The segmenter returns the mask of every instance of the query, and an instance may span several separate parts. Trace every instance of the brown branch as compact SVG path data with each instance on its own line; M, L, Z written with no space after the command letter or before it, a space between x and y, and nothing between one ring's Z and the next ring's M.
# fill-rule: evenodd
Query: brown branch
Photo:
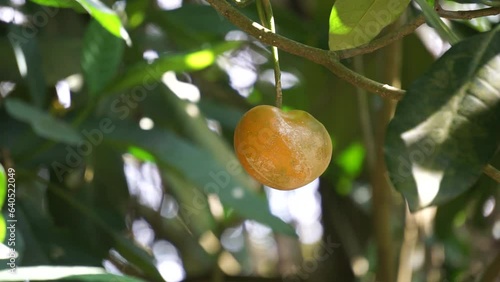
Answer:
M436 9L437 12L441 17L451 19L458 19L469 20L475 18L494 15L500 14L500 7L494 7L486 8L475 10L468 10L450 11L442 9L440 5L438 5Z
M266 44L274 46L288 53L302 57L316 63L324 66L340 78L347 81L355 86L360 87L370 92L375 93L385 98L389 98L398 100L403 97L404 91L388 85L376 82L358 74L346 67L339 61L339 57L336 53L306 45L295 41L277 34L273 33L268 29L249 19L230 4L224 0L206 0L210 5L237 27Z
M500 183L500 171L496 169L496 168L489 164L483 168L483 172L498 183Z

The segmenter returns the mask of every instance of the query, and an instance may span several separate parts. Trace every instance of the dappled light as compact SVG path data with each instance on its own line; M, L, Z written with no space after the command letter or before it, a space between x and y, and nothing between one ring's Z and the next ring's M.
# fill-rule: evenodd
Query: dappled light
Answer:
M140 119L139 124L140 128L144 130L149 130L153 129L154 125L154 121L151 119L147 117L144 117Z
M206 252L210 254L214 254L218 252L221 246L219 240L212 231L207 231L201 235L198 242L203 248Z
M166 10L171 10L179 8L182 6L182 0L157 0L158 6L163 9Z
M245 234L244 232L243 225L241 225L234 228L229 228L225 230L224 231L221 235L221 243L222 245L227 251L235 253L240 251L244 248L245 244L245 237L244 239Z
M152 251L157 261L157 265L161 275L167 281L177 282L182 281L185 276L185 274L178 252L174 246L170 243L166 241L161 240L155 242L152 247Z
M200 99L200 92L198 88L192 84L184 82L178 80L174 72L167 72L162 76L162 80L169 89L180 98L187 100L191 102L198 102Z
M132 195L136 196L139 203L146 205L156 210L160 207L162 190L160 186L158 172L156 167L154 164L148 163L141 164L131 156L126 155L124 158L124 169L130 193Z
M318 192L319 179L317 179L312 182L298 189L289 192L285 192L273 189L265 188L268 196L270 208L272 213L287 222L293 223L298 233L300 241L305 244L312 244L321 240L323 233L323 229L320 221L321 217L320 196Z
M499 220L495 222L492 229L492 235L496 240L500 240L500 220Z
M440 185L444 175L444 171L434 170L428 168L419 164L413 164L412 168L412 172L415 177L416 184L418 189L419 201L420 206L426 206L430 204L435 199L438 194L440 187Z
M135 241L137 242L146 248L148 248L152 245L154 238L154 232L150 225L144 220L135 220L132 224L132 229L131 227L134 237Z
M3 97L5 97L11 92L15 89L16 85L15 83L8 81L1 81L0 84L0 95Z
M177 282L182 281L185 276L184 271L182 265L179 261L173 260L165 260L158 262L157 266L160 272L160 273L165 280L171 282Z
M282 71L281 76L282 74L281 83L283 89L289 89L295 87L299 82L299 78L295 75L292 73ZM273 70L267 69L269 70L264 70L261 75L261 80L265 81L274 85L275 85L274 73Z
M222 252L219 258L219 260L218 264L222 271L227 274L232 275L236 275L240 273L241 271L241 266L235 258L228 252Z
M22 24L26 22L26 18L25 15L11 7L8 7L0 6L0 21L7 22L5 23L10 23L12 22L16 24Z
M63 80L56 83L56 89L59 102L63 107L67 109L71 106L71 95L70 84L66 81L68 80Z

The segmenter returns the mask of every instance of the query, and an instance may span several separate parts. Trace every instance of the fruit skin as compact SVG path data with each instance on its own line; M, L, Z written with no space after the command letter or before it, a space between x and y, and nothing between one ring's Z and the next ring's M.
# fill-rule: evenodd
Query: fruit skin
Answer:
M236 154L245 170L258 181L267 186L281 190L292 190L310 183L324 172L330 163L332 152L332 144L329 134L323 125L307 112L299 110L285 112L275 107L266 105L260 105L249 110L241 119L235 130L234 143Z

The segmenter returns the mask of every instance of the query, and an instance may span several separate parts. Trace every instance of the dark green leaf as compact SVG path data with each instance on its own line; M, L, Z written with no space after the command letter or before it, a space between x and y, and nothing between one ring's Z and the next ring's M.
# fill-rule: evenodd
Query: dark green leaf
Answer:
M241 42L232 41L222 43L213 47L193 52L183 54L167 55L162 56L150 64L143 62L139 63L128 70L108 88L106 90L109 92L115 92L139 85L144 85L144 87L151 87L152 84L160 80L163 74L168 71L193 71L203 69L213 64L217 56L227 51L231 50L240 46Z
M0 242L3 242L5 238L7 230L6 227L7 227L6 224L3 214L0 213Z
M139 247L132 241L122 236L115 236L115 248L126 260L134 265L140 269L149 276L148 277L154 281L164 281L161 276L156 267L150 254L149 254L143 249Z
M369 1L363 0L337 0L332 9L329 22L329 46L330 50L339 50L357 47L368 43L379 34L382 29L390 24L394 21L404 12L410 1L408 0L373 0Z
M130 38L127 32L124 28L119 17L116 12L109 8L99 0L74 0L83 6L83 8L109 32L117 37L122 38L130 45Z
M89 25L85 34L82 55L82 66L83 74L91 96L94 96L100 92L113 78L121 61L122 54L124 49L124 42L108 32L96 21L92 21Z
M26 281L30 280L43 281L57 279L73 275L87 275L94 274L94 275L106 273L104 269L99 267L75 266L32 266L28 267L16 267L16 275L14 275L8 270L0 271L0 281ZM87 279L82 281L88 281Z
M64 8L72 8L77 11L80 12L85 12L81 5L79 5L76 1L72 0L30 0L33 2L37 3L37 4L46 6Z
M426 206L443 203L468 190L476 181L481 174L483 169L498 148L500 136L500 26L493 31L472 37L453 46L443 57L439 59L425 75L412 84L403 100L398 105L395 116L388 128L385 149L385 155L390 177L395 187L404 195L413 211Z
M143 282L145 281L134 277L120 275L106 274L97 274L95 275L81 275L69 276L62 279L56 280L57 281L61 281L82 282Z
M25 31L22 26L12 24L9 27L10 31L8 37L13 48L17 63L19 72L27 86L33 103L36 107L41 108L44 104L46 93L46 86L42 70L42 60L38 46L36 36L27 36Z
M50 183L50 188L53 194L87 219L92 223L99 227L103 235L112 239L115 249L127 260L141 269L147 276L155 281L162 281L161 275L156 268L151 256L134 244L134 242L120 234L102 218L102 214L86 205L82 203L80 199L71 195L62 187L54 183ZM38 178L40 182L45 183L45 181Z
M35 132L40 136L53 141L74 145L78 145L82 140L80 134L68 124L61 120L59 120L44 112L16 98L6 99L5 104L7 111L10 115L18 120L30 124Z

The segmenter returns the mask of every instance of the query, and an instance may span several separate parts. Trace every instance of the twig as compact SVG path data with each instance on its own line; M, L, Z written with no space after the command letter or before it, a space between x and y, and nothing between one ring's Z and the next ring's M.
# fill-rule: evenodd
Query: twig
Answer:
M425 18L423 15L419 15L410 22L400 27L396 30L370 42L369 44L356 48L349 49L337 51L339 58L342 59L348 58L363 54L370 53L401 39L406 36L412 33L420 26L425 22Z
M500 171L496 169L496 168L489 164L483 168L483 172L498 183L500 183Z
M436 11L441 17L451 19L460 19L469 20L475 18L494 15L500 14L500 7L494 7L486 8L475 10L466 10L450 11L442 9L440 5L438 5L436 9Z

